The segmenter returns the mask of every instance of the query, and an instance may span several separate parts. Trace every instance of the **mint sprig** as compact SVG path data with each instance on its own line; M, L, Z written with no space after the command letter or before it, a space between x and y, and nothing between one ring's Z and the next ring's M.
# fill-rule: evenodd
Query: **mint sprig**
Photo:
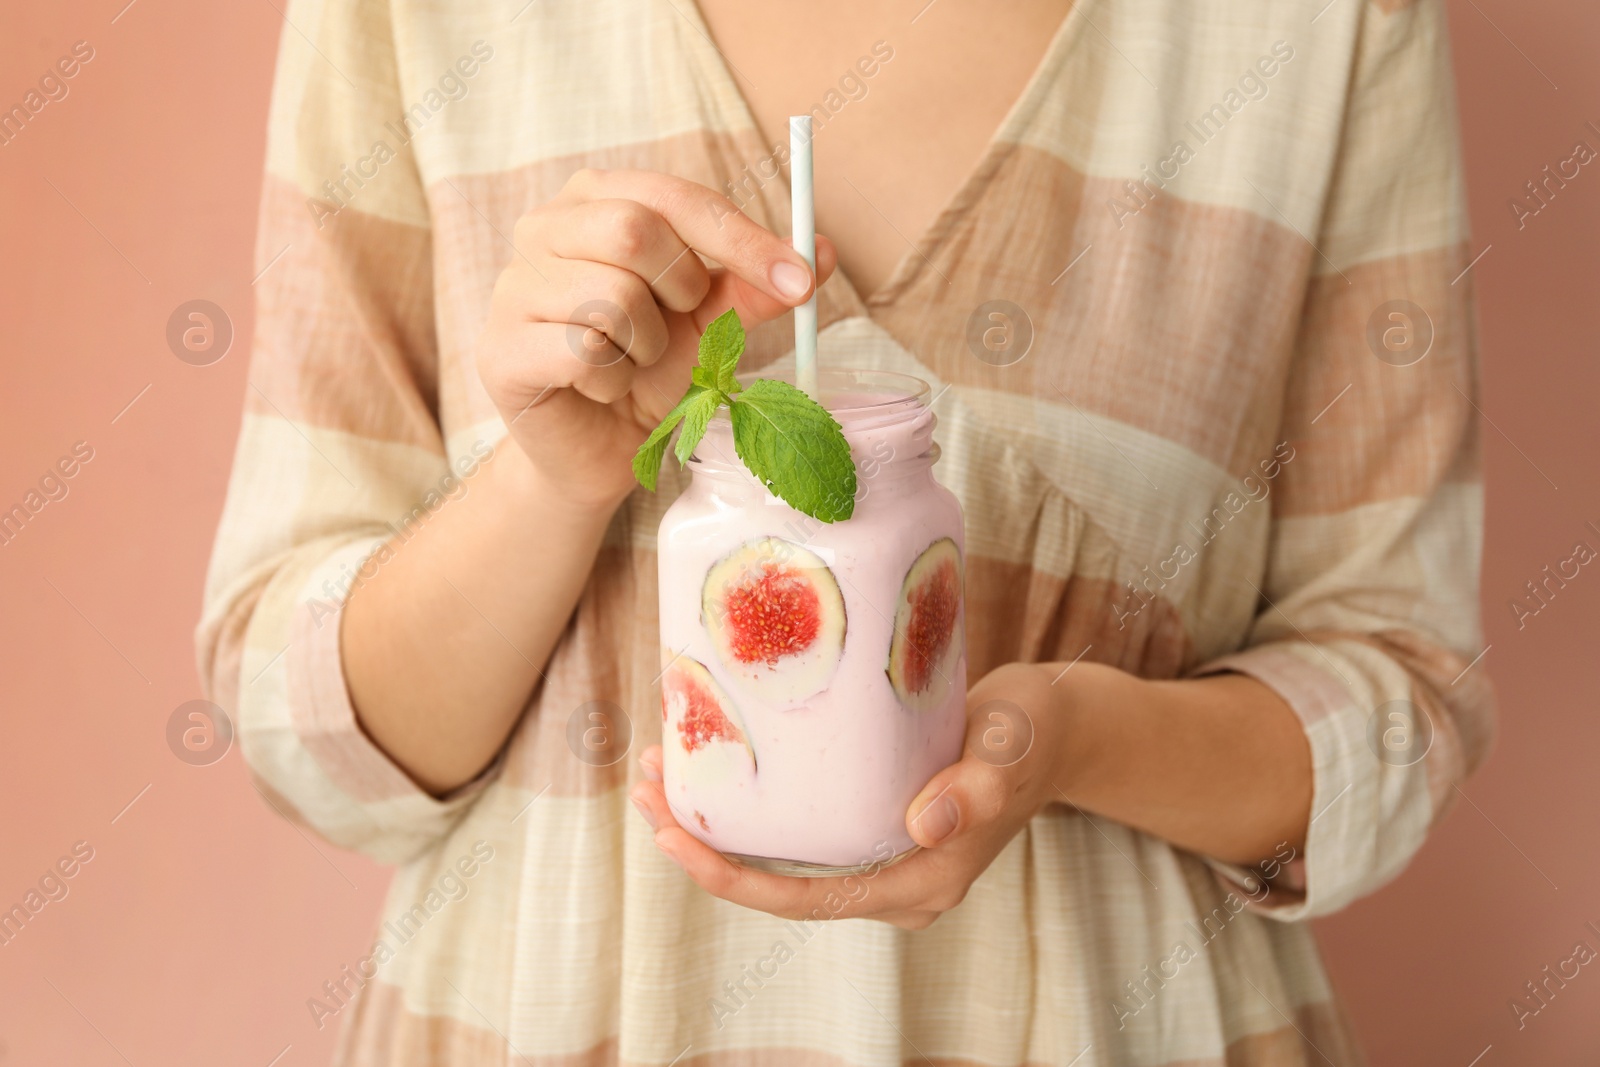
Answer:
M855 467L841 428L823 408L802 391L784 382L760 378L738 396L730 408L736 452L745 465L776 494L797 510L829 523L851 517L856 489ZM804 448L796 461L796 441Z
M816 401L790 383L760 378L744 389L734 376L745 346L745 332L735 311L731 309L708 325L700 340L698 366L691 371L691 387L635 453L632 468L639 483L654 492L672 430L681 428L674 453L682 467L689 459L716 411L725 403L729 407L737 456L775 495L800 512L829 523L849 518L853 512L857 485L855 468L840 424Z

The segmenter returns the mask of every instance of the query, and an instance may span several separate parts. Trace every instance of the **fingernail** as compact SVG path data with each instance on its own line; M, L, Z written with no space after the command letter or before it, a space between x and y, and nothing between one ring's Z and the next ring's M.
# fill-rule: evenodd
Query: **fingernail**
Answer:
M636 798L630 798L633 805L647 824L648 824L653 832L659 829L656 819L646 805Z
M646 779L652 782L659 783L663 782L662 771L658 765L651 763L641 761L640 766L643 774Z
M959 820L959 809L953 798L946 794L941 794L926 806L922 810L913 820L925 839L932 845L937 845L952 834L957 827Z
M804 268L788 261L780 260L772 267L770 274L773 285L783 295L791 299L796 299L805 295L809 290L811 283L810 273Z

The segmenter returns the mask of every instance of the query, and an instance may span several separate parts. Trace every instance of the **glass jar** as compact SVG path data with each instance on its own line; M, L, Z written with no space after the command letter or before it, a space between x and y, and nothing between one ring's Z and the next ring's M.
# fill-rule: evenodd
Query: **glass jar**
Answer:
M933 775L959 758L965 733L964 534L960 504L933 476L935 416L926 404L926 383L883 371L821 371L820 400L842 427L857 468L856 504L851 519L828 525L794 510L770 493L736 457L727 411L717 414L688 464L692 482L663 517L658 534L665 794L680 826L745 865L787 874L825 875L864 871L905 855L915 847L905 825L908 805Z

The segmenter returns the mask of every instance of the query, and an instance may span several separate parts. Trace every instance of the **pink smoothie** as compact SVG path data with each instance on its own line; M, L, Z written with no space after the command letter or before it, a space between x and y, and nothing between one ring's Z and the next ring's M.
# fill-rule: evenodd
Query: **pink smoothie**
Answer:
M691 461L692 484L664 516L659 532L664 774L667 798L680 824L715 848L762 867L813 874L879 863L914 847L905 827L906 808L932 775L959 758L965 729L964 542L960 504L932 478L934 414L922 405L922 382L877 372L824 372L822 400L842 426L857 466L856 506L851 519L831 525L806 517L771 495L737 459L725 411L714 420Z

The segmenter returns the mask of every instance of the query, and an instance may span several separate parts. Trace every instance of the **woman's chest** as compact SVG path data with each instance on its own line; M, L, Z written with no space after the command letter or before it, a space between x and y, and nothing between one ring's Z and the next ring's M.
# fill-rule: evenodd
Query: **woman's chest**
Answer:
M1115 439L1108 468L1138 486L1164 485L1155 468L1182 468L1209 482L1246 473L1274 446L1284 381L1313 251L1295 232L1213 200L1235 187L1274 189L1285 180L1256 142L1273 112L1296 113L1315 84L1295 82L1301 67L1281 64L1271 92L1218 136L1169 163L1189 105L1124 107L1152 90L1090 22L1107 13L1086 0L1062 24L1059 0L1024 3L1036 39L1026 48L1010 37L964 49L933 32L967 14L948 0L895 17L883 37L849 33L767 33L744 50L728 37L749 29L719 0L674 11L610 0L605 6L637 16L603 20L558 6L530 8L516 38L497 39L493 61L506 75L447 108L415 143L434 225L442 416L449 427L494 417L471 368L471 350L520 215L553 198L582 167L627 167L671 172L726 194L754 220L783 234L789 217L788 186L763 128L816 104L820 228L836 237L846 268L822 289L822 323L867 314L918 361L921 375L983 400L994 432L1038 442ZM1181 56L1149 71L1170 100L1205 99L1216 74L1253 67L1256 45L1246 41L1221 62ZM753 368L788 351L791 327L784 320L753 334L747 360ZM980 107L944 106L952 88L992 94ZM827 196L823 175L838 175L844 195ZM832 217L876 219L877 238L868 223L829 225ZM784 59L770 41L787 41L799 59ZM431 71L434 55L404 67ZM1072 481L1051 461L1049 476ZM838 72L813 83L815 70Z
M834 240L845 272L863 295L878 290L970 174L1027 85L1071 5L1071 0L1026 0L1010 5L1003 19L971 0L895 0L870 7L851 0L823 0L803 5L765 5L757 9L736 0L699 0L705 25L764 142L774 145L787 141L788 116L809 113L814 127L815 186L818 229Z

